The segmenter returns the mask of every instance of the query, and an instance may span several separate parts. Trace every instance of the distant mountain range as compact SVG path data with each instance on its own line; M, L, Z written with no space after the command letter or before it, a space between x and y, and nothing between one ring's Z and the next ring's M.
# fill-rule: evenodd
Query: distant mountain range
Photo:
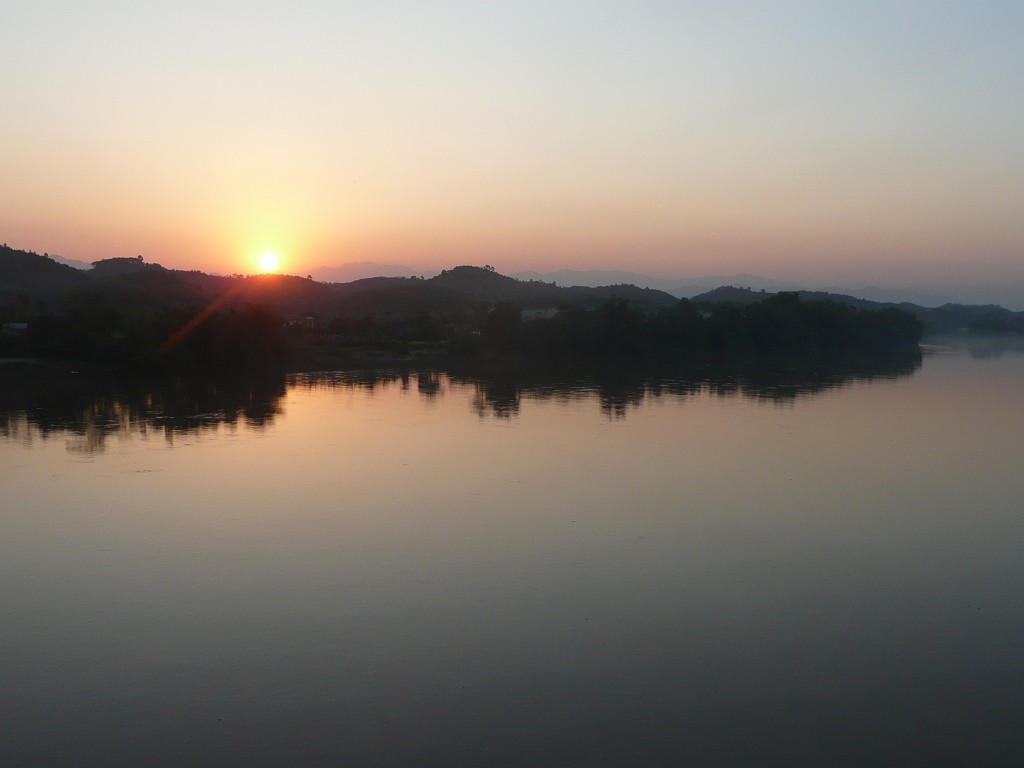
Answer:
M75 259L71 259L60 256L56 254L44 254L49 258L61 264L63 264L79 270L87 270L91 269L93 265L90 263Z
M749 273L706 275L693 277L669 278L628 271L565 269L545 272L521 271L511 275L518 280L547 282L562 287L605 287L610 285L627 284L662 291L677 298L690 298L714 288L727 285L775 292L808 290L853 296L875 302L896 304L909 303L925 307L937 307L951 303L980 304L997 304L1015 310L1024 310L1024 290L1003 286L960 289L956 297L944 292L864 286L818 285L777 280ZM363 261L331 266L319 266L307 272L317 282L332 283L346 283L376 277L430 278L439 274L440 270L415 270L404 265ZM48 253L50 259L80 270L90 270L93 264Z
M903 303L908 302L927 307L935 307L955 301L951 296L910 289L895 289L870 286L849 287L832 285L820 286L777 280L749 273L707 275L684 278L665 278L630 271L562 269L548 272L530 271L515 272L511 276L519 280L552 283L561 287L598 287L625 284L662 291L678 298L690 298L714 288L726 285L776 292L785 291L814 290L847 295L883 303ZM373 277L432 277L438 274L437 270L417 271L405 266L364 261L350 263L335 267L319 267L310 271L311 277L322 282L344 282Z

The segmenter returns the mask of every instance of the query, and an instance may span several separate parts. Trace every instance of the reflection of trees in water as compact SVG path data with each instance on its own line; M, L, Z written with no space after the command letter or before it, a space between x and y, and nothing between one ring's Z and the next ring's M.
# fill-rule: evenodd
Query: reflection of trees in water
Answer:
M303 390L332 389L338 388L363 389L372 392L397 386L403 391L408 391L414 378L418 379L420 375L408 370L376 369L357 369L348 371L330 371L293 374L288 377L288 386Z
M513 382L498 380L478 380L469 382L473 388L472 405L475 411L482 417L492 413L496 418L507 419L519 412L521 404L521 395L522 389Z
M999 359L1005 356L1024 356L1024 335L1007 332L993 332L972 331L966 332L934 335L927 337L922 345L926 355L941 355L948 354L961 355L965 353L972 359Z
M870 360L707 366L686 369L610 367L599 369L521 367L451 368L446 371L373 370L304 374L282 377L183 379L160 383L128 382L77 375L58 375L46 368L4 372L0 388L0 438L29 443L35 438L71 434L69 449L91 453L104 450L108 438L159 435L171 442L179 434L196 434L242 423L258 428L268 425L279 412L286 389L350 388L375 393L394 387L405 393L414 390L427 400L442 398L452 389L469 389L471 406L479 415L507 419L517 415L524 400L567 402L596 399L603 414L619 419L649 398L689 399L704 394L722 398L742 397L783 404L855 381L911 375L920 365L920 353Z
M302 374L291 377L290 385L304 388L339 387L366 389L370 393L396 386L408 392L410 376L415 376L417 391L426 398L439 398L447 392L446 382L471 390L470 404L479 415L507 419L517 415L524 399L568 401L596 398L602 412L613 418L621 418L648 398L669 397L684 400L704 394L725 398L741 397L766 402L787 403L860 380L901 377L912 374L921 364L921 354L917 351L877 358L802 361L778 360L689 367L646 367L564 368L516 366L453 366L442 372L434 370L416 372L389 370L376 370Z
M262 377L239 379L182 379L158 382L127 381L73 374L54 375L52 371L40 369L6 374L0 394L0 437L26 443L37 437L72 436L68 449L89 453L102 451L111 436L121 437L161 435L168 441L181 434L195 434L216 430L222 425L234 427L241 423L257 428L266 427L281 410L281 400L286 391L284 377Z
M739 368L726 376L711 381L719 381L740 396L758 400L788 403L802 397L845 386L853 382L880 379L894 379L913 374L921 365L921 352L915 351L875 358L840 359L829 361L791 361L772 366L752 364Z
M428 371L422 372L417 376L417 388L420 394L428 399L432 399L443 394L442 376L436 371Z
M569 370L533 369L492 370L486 373L462 369L449 371L452 381L474 387L473 407L481 414L491 413L497 418L508 418L517 413L522 399L577 398L596 397L602 412L613 418L623 418L631 408L638 407L648 398L670 397L679 400L687 400L705 393L713 397L739 397L775 403L793 403L798 399L857 381L910 375L921 366L921 354L917 351L872 359L797 361L775 360L684 368L676 367L629 368L615 367L582 373Z
M1024 354L1024 335L1006 333L1000 334L971 333L961 342L966 348L971 357L975 359L998 359L1006 355L1019 355Z

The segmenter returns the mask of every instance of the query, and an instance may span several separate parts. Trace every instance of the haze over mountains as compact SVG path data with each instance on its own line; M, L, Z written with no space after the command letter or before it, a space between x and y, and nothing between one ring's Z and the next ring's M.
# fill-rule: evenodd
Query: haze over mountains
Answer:
M56 254L47 253L46 256L56 262L68 266L81 270L86 270L91 269L93 265L90 263L82 260L66 258Z

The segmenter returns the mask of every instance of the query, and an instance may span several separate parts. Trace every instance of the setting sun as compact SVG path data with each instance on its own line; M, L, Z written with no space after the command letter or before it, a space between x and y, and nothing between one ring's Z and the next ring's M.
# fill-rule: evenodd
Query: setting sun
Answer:
M263 272L268 273L277 271L279 269L281 262L280 257L274 252L267 251L260 254L258 258L259 269Z

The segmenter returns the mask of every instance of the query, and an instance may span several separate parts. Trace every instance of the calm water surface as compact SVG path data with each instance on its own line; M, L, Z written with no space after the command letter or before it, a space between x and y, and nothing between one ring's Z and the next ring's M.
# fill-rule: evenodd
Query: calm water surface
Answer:
M1 372L0 444L0 752L11 765L388 765L1009 765L1024 762L1024 611L1024 471L1024 355L1013 351L940 348L916 364L854 375L701 377L477 376L463 373L323 374L254 383L48 395Z

